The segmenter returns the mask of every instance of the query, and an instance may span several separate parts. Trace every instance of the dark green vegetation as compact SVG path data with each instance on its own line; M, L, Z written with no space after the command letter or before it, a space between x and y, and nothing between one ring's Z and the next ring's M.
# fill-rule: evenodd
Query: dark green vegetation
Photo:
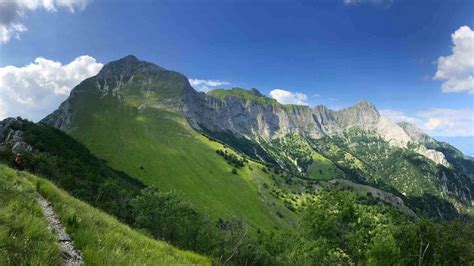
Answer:
M48 178L77 198L82 200L110 213L127 222L131 221L130 201L145 185L123 173L112 169L94 156L81 144L59 130L43 124L37 124L24 120L19 119L11 122L9 129L24 132L23 136L25 141L34 147L34 152L28 153L23 153L23 167L31 172ZM0 158L3 162L11 164L14 158L9 145L0 149Z
M277 167L283 172L295 177L325 181L338 178L344 178L391 192L403 199L415 212L439 219L452 219L460 216L459 211L466 213L470 208L471 191L474 191L474 184L468 176L472 161L464 159L463 155L448 145L432 147L440 150L449 149L447 159L451 166L447 167L437 164L414 151L415 147L405 149L394 147L377 135L362 129L352 128L342 134L316 140L295 134L275 139L269 142L260 141L260 145L264 148L268 155L278 162Z
M225 146L227 145L231 147L237 151L248 156L253 159L259 161L263 161L272 164L276 164L273 158L259 145L253 141L245 138L236 137L232 132L228 131L220 132L222 131L211 131L202 126L203 135L207 137L210 141L215 142L221 143Z
M244 158L240 158L232 153L230 153L226 150L216 150L216 153L224 157L224 158L229 164L239 168L243 167L246 164L244 163L248 163L248 160Z
M91 154L79 143L64 133L47 125L34 123L24 120L12 120L7 130L22 131L25 141L35 149L31 152L23 152L24 168L50 180L71 194L116 217L121 221L141 230L159 240L164 240L178 247L195 251L212 256L218 261L234 261L241 256L237 254L233 255L235 246L245 232L251 230L253 235L255 229L251 228L238 217L224 216L217 218L210 216L203 210L195 208L174 191L168 192L152 188L145 188L141 183L126 175L111 169ZM127 245L113 246L114 241L120 243L120 235L109 234L111 225L104 225L107 229L90 227L89 223L96 223L94 219L98 211L78 206L79 211L71 209L69 205L74 205L72 198L57 193L55 188L46 181L27 175L34 183L44 197L53 202L66 202L55 207L63 222L70 225L74 237L81 249L88 252L90 262L113 262L112 249L127 249L135 240L126 240ZM3 161L8 164L14 157L10 145L1 147ZM248 164L257 164L246 161L247 167L240 167L239 174L243 175L251 171L260 171L256 165L254 170L249 169ZM14 171L2 165L1 171L15 177ZM228 158L239 158L232 150L227 149ZM282 206L280 214L290 215L293 213ZM132 258L126 256L116 260L124 263ZM102 245L94 246L95 240L101 240ZM5 224L5 228L11 228L13 221ZM22 259L31 260L22 255L18 255ZM87 220L88 222L81 225L81 220ZM11 194L6 194L6 199L10 199ZM107 184L112 184L106 191ZM279 202L275 199L273 205ZM69 160L74 164L68 164ZM262 193L271 194L267 191Z
M53 204L53 208L68 232L74 240L76 247L83 251L85 265L137 265L184 264L211 265L211 260L192 253L179 250L162 241L157 241L122 224L112 217L68 195L49 182L43 179L24 172L19 173L0 164L0 195L1 199L0 212L0 265L60 265L59 247L48 229L48 225L40 207L33 198L36 190Z
M407 198L407 203L415 210L433 217L448 219L458 217L458 212L453 205L459 202L468 205L468 199L474 185L468 177L454 168L448 168L441 165L437 165L423 156L409 149L394 148L377 136L368 134L361 130L352 129L339 136L310 142L316 150L334 162L345 174L347 178L363 183L375 186ZM441 191L447 194L442 196ZM447 175L451 178L443 178Z
M132 201L136 211L136 226L145 228L152 236L162 239L186 240L197 244L196 249L206 253L213 249L213 255L218 261L234 264L280 265L351 264L385 265L390 264L412 265L420 262L424 265L468 265L474 261L474 224L470 222L446 222L438 224L425 218L417 219L402 214L386 205L368 203L366 197L359 197L350 192L340 190L322 191L315 197L307 201L300 210L302 225L302 231L259 232L251 233L240 220L218 220L214 227L175 194L147 188ZM2 194L8 203L2 209L1 224L3 232L0 250L6 259L4 264L15 264L22 262L54 265L59 262L58 249L39 208L35 203L33 193L36 189L49 200L78 247L84 254L86 264L122 265L163 263L182 264L209 264L208 260L188 252L182 252L162 242L155 241L121 224L113 218L98 211L62 192L49 182L23 172L20 177L12 170L0 165L1 170ZM186 229L199 227L203 234L195 238L190 236L200 231ZM27 242L18 242L18 237L25 237ZM7 223L14 218L14 223Z
M292 174L297 176L321 180L329 180L335 178L343 177L343 172L330 160L326 158L315 150L306 139L296 135L287 135L287 137L275 139L270 142L262 142L262 144L271 156L280 162L279 166Z
M267 262L272 264L313 265L347 265L351 264L386 265L469 265L474 261L474 224L470 222L462 223L458 221L452 222L435 223L426 218L413 219L398 212L384 205L376 204L367 204L367 199L345 191L334 190L323 191L310 201L302 210L302 231L294 233L262 235L260 240L263 245L264 251L274 255Z

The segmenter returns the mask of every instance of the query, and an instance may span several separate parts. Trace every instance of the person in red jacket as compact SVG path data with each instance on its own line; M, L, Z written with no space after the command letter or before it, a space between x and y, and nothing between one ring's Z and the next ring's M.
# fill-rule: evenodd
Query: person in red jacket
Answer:
M18 170L21 170L22 166L22 161L21 154L19 153L17 153L14 161L15 165Z

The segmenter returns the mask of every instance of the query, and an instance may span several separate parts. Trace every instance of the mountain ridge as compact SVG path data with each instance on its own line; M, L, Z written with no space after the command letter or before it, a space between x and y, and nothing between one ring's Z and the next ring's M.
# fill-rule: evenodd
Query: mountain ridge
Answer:
M374 185L382 183L389 188L394 188L408 197L418 197L427 193L434 193L440 198L449 200L460 209L472 206L474 186L472 176L474 167L462 160L463 155L449 145L441 144L425 134L413 125L405 123L397 124L380 114L375 106L367 100L362 100L350 107L335 111L321 105L313 107L298 105L283 105L254 89L250 90L235 88L228 90L219 89L206 94L194 90L185 76L177 72L167 70L151 63L139 61L136 57L128 56L122 59L106 64L98 75L85 80L71 91L71 96L54 112L41 121L59 128L88 143L100 151L106 143L98 143L90 137L86 129L93 125L99 125L117 113L142 121L151 121L152 117L169 113L183 121L195 130L234 148L245 155L264 163L277 166L282 170L294 175L312 179L326 174L318 165L331 161L330 167L333 178L344 176L349 179ZM147 122L135 125L149 132L151 126L160 127ZM398 160L399 168L386 173L393 160ZM122 121L117 116L116 120L128 127L130 122ZM409 188L415 184L422 187Z

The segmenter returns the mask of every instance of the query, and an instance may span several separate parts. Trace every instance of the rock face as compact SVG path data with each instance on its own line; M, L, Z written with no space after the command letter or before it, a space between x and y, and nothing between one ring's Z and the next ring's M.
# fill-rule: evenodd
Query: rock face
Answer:
M389 118L385 117L381 117L377 124L376 131L383 139L391 144L396 147L403 148L408 148L409 143L413 143L416 147L414 151L424 156L438 164L448 167L449 164L445 157L443 153L427 148L423 145L430 142L434 142L434 140L425 134L419 129L415 126L411 124L405 122L398 124L392 122Z
M407 147L410 140L409 136L405 133L403 129L386 117L381 117L377 123L376 127L376 131L384 140L388 142L392 145L398 147L403 148Z
M69 101L65 101L59 106L60 107L41 121L45 123L55 127L64 131L70 127L72 123L72 114L70 110L70 106Z
M419 145L415 150L418 153L430 159L438 164L442 165L446 167L449 167L449 164L445 157L445 155L441 152L435 150L429 149L428 149L424 146Z
M410 138L412 141L424 144L434 143L435 141L434 139L427 135L414 125L407 122L401 122L397 124L405 131L405 132Z
M194 95L185 100L184 113L192 125L199 129L203 128L214 131L229 131L238 136L251 139L256 138L262 138L267 140L295 133L316 139L338 133L355 126L368 126L373 127L377 122L380 116L376 108L370 103L364 100L351 107L338 111L331 110L324 106L318 106L311 108L307 106L291 105L283 105L264 96L256 90L243 92L249 94L248 100L242 97L226 96L219 98L209 95ZM237 87L231 90L242 90Z
M350 128L356 127L374 132L392 145L399 148L407 148L409 143L420 143L420 141L430 141L428 137L413 125L406 123L399 125L393 122L388 117L381 117L375 106L366 100L361 101L351 107L337 111L331 110L324 106L318 106L311 108L307 106L291 105L283 105L264 96L256 90L244 91L239 88L235 88L222 97L215 97L212 92L208 95L190 93L184 101L184 113L192 126L199 130L205 129L212 131L231 132L235 135L249 139L257 139L262 138L267 141L290 134L299 134L314 139L340 134ZM449 165L443 154L420 145L414 150L438 164Z
M427 148L426 145L431 146L436 145L436 141L434 139L427 135L414 125L406 122L402 122L397 124L402 129L411 142L420 144L416 147L415 151L421 154L435 162L444 166L448 167L449 165L448 161L446 160L445 155L441 152L431 149Z
M24 132L16 129L15 124L22 122L18 120L13 118L8 118L0 122L0 147L11 147L11 153L27 152L31 152L33 149L33 147L24 141Z

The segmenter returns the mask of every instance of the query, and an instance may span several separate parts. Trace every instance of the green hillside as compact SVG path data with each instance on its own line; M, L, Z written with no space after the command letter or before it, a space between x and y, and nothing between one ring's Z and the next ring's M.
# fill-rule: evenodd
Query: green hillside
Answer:
M149 185L154 185L164 190L176 190L196 206L203 209L217 217L228 216L240 216L248 223L261 228L285 227L295 223L292 214L285 209L281 203L275 202L275 207L269 206L272 199L265 201L259 194L258 184L272 182L268 175L260 170L262 166L253 162L249 162L243 167L236 169L238 174L232 174L233 166L215 151L224 149L223 145L212 141L194 131L187 123L185 119L176 113L165 109L151 107L140 110L124 107L116 107L112 110L96 105L90 107L81 119L75 124L77 129L71 131L70 134L82 142L97 156L106 160L112 168L121 170ZM277 211L285 213L286 220L276 215Z
M84 256L84 262L88 265L156 265L179 264L208 265L212 263L209 259L192 253L179 250L164 242L155 240L122 224L112 217L72 197L59 189L48 181L25 172L19 173L1 164L0 167L0 265L17 265L21 264L34 265L60 265L59 249L53 236L47 228L47 224L40 207L36 203L34 194L36 190L52 203L54 210L75 242L76 247L82 251Z
M278 165L294 175L306 179L325 181L337 178L343 178L389 191L403 198L406 203L417 213L424 214L441 219L451 219L471 211L471 193L474 183L469 179L470 169L469 161L454 153L452 149L447 150L453 152L446 157L451 165L447 167L437 164L416 152L414 144L406 148L394 147L373 132L357 128L352 128L339 135L315 139L294 134L290 134L268 141L263 140L259 142L269 156L278 161ZM435 147L442 151L442 146Z
M445 219L453 218L459 215L454 206L459 205L458 209L462 210L470 205L469 196L472 189L472 182L452 167L448 168L441 165L437 165L425 157L417 153L411 148L403 149L393 147L379 137L357 129L351 129L340 136L314 141L310 141L317 151L336 163L338 167L344 171L347 178L394 192L399 195L403 195L412 209L430 216Z
M117 90L116 95L103 93L96 89L96 77L86 80L76 87L69 101L73 112L74 119L67 132L82 143L95 155L104 160L112 167L138 179L148 185L153 185L165 191L177 191L197 208L209 213L213 218L239 217L255 228L269 229L295 227L297 223L296 216L277 199L261 189L262 183L273 184L269 174L261 171L262 165L254 162L249 162L233 171L234 166L230 164L220 155L215 152L226 148L221 144L210 140L193 129L178 109L179 105L176 95L183 91L181 78L175 72L165 71L158 74L150 81L137 74L133 76L133 82L128 82ZM107 79L108 87L118 86L116 81Z
M227 97L234 97L248 101L252 101L264 105L280 105L275 99L267 97L263 95L255 89L248 90L241 88L236 87L228 90L224 89L215 89L211 91L206 95L212 96L222 100Z
M7 132L20 132L25 142L33 148L32 152L22 152L23 162L23 167L30 172L46 178L75 197L114 216L127 223L131 223L133 219L130 208L130 200L135 197L144 186L141 182L123 173L110 168L101 160L91 154L84 146L62 131L40 123L36 124L23 119L7 119L0 123ZM11 164L14 157L11 144L0 145L0 161Z

